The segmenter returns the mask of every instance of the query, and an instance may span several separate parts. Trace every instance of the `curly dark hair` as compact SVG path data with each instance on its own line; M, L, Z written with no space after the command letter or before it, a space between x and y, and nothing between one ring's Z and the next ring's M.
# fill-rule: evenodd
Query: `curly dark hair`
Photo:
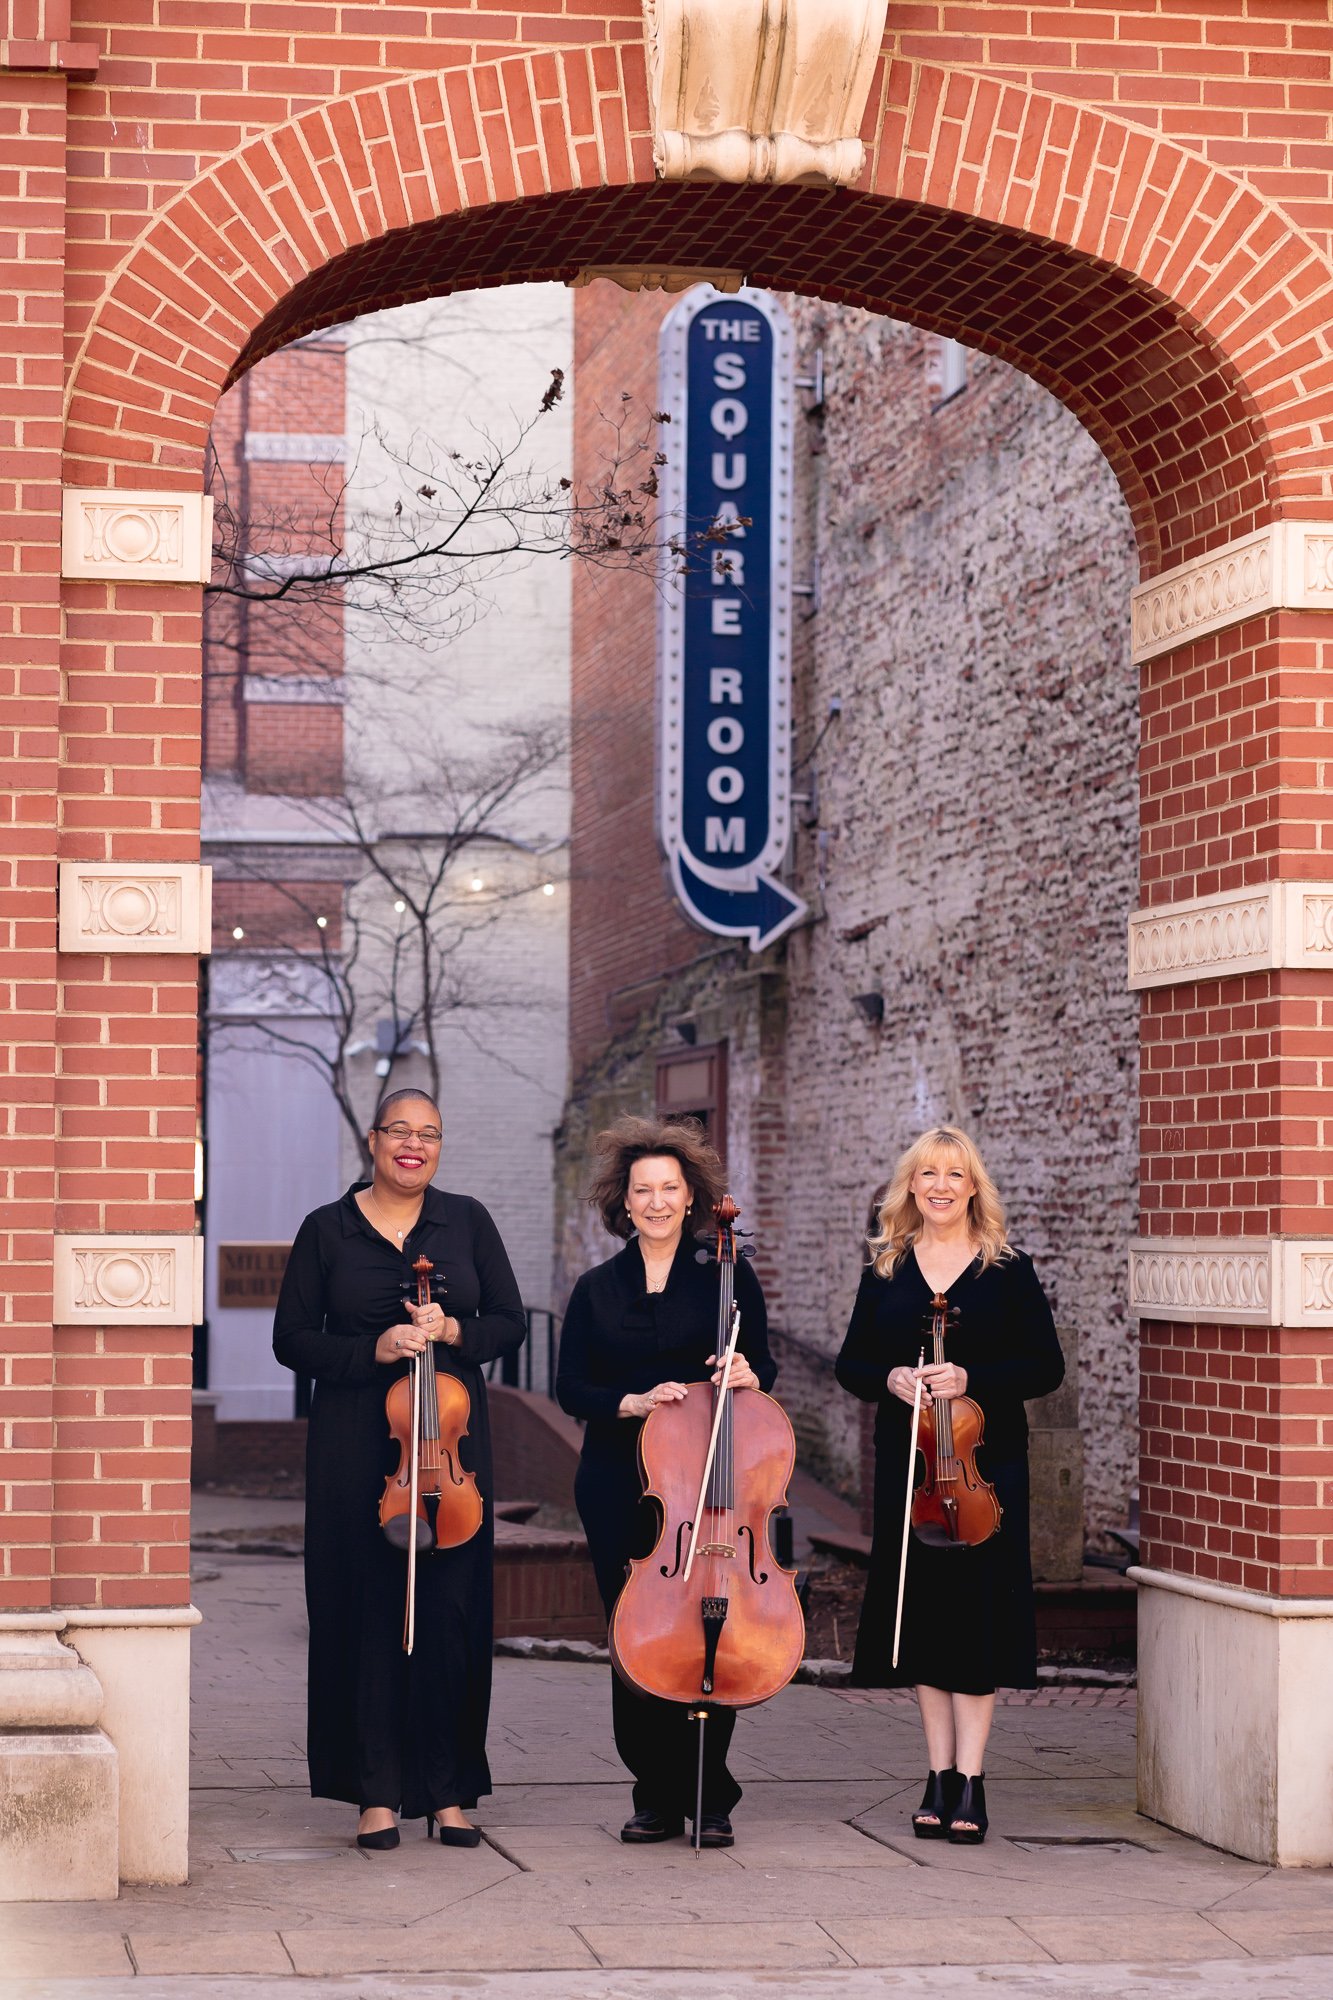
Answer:
M697 1118L672 1119L646 1118L625 1114L596 1136L596 1173L587 1197L590 1206L597 1208L609 1233L626 1240L634 1233L625 1203L631 1171L640 1158L666 1156L677 1160L690 1190L693 1214L686 1217L686 1228L701 1231L707 1227L712 1210L726 1190L722 1164Z

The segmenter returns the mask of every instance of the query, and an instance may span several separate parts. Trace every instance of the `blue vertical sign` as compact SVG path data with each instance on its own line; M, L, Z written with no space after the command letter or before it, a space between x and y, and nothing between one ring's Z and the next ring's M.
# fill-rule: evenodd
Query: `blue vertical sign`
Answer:
M702 285L689 292L664 320L660 335L661 405L672 421L664 433L662 491L668 530L684 554L668 558L659 644L659 829L678 900L691 921L714 934L747 938L754 952L773 942L804 915L807 906L777 879L790 835L790 737L792 332L777 301L749 287L730 297Z

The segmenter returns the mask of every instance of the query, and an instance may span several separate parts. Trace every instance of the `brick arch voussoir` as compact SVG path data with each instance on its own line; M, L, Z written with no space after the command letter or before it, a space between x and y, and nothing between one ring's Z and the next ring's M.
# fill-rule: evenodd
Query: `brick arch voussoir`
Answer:
M1155 135L1071 103L963 71L890 61L867 115L868 171L848 206L846 272L839 244L816 273L779 256L767 281L859 300L965 337L1024 368L1062 397L1089 427L1122 481L1147 569L1263 520L1295 496L1333 510L1319 427L1333 384L1307 396L1282 361L1331 286L1327 263L1249 188ZM317 106L245 146L181 192L130 251L87 334L71 380L66 461L82 484L196 484L214 404L229 376L283 340L361 309L442 289L439 249L419 250L434 225L491 226L504 241L477 282L562 274L584 261L651 261L657 247L643 232L644 203L681 193L654 187L641 49L617 50L613 78L583 49L542 52L402 79ZM932 299L856 266L860 231L872 236L892 212L898 229L920 217L951 233ZM710 216L729 210L734 251L737 200L756 225L740 231L754 275L765 269L766 222L781 191L731 190L694 196L696 261L708 262ZM535 207L554 218L561 195L577 191L593 203L577 257L534 253L542 225L505 237L504 222ZM995 274L1011 266L1031 292L1010 298ZM633 238L640 247L626 258L614 246ZM626 231L626 199L641 207ZM398 249L414 245L410 275Z
M197 486L215 402L255 330L289 293L332 263L383 236L471 209L653 175L641 52L598 50L598 60L617 64L616 88L594 78L591 49L534 53L400 79L317 105L250 142L181 191L154 219L123 261L87 330L70 374L65 439L67 477L78 484ZM643 130L631 130L625 106L638 103Z
M1333 415L1333 372L1317 336L1333 316L1333 268L1324 252L1248 184L1150 130L1087 106L965 71L897 60L884 64L878 104L864 134L871 149L868 183L884 197L962 213L1024 237L1058 244L1168 303L1183 333L1197 348L1193 368L1172 355L1163 365L1179 377L1174 392L1198 398L1216 382L1248 409L1255 436L1245 456L1249 478L1263 464L1267 504L1275 513L1296 504L1333 513L1333 465L1322 442ZM1114 462L1117 454L1104 409L1080 412Z

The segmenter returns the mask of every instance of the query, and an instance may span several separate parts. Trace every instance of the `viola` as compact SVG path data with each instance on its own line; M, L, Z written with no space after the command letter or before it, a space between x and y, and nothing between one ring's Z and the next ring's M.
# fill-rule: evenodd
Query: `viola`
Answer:
M414 1637L415 1569L418 1554L456 1547L472 1539L482 1524L484 1504L473 1473L462 1466L458 1444L468 1433L472 1405L466 1387L455 1373L435 1367L430 1352L412 1355L407 1373L394 1379L386 1395L386 1411L390 1432L400 1451L398 1466L388 1477L379 1505L379 1523L390 1545L408 1552L407 1596L403 1648L410 1654ZM433 1264L423 1254L412 1266L417 1282L417 1304L430 1305Z
M803 1657L804 1623L793 1572L779 1565L772 1552L768 1522L784 1504L796 1455L790 1420L773 1398L753 1387L738 1396L729 1383L740 1326L734 1294L736 1204L727 1196L716 1206L719 1297L716 1342L720 1382L690 1385L684 1401L660 1405L645 1420L638 1444L645 1491L661 1509L661 1530L652 1555L634 1561L612 1616L609 1641L614 1667L632 1687L667 1700L691 1704L702 1720L710 1703L740 1708L764 1702L789 1682Z
M993 1485L984 1478L977 1467L976 1454L984 1439L984 1415L977 1403L965 1396L938 1399L920 1410L916 1446L924 1465L924 1475L916 1486L911 1506L911 1526L920 1541L935 1547L979 1546L999 1531L1003 1511ZM947 1324L958 1317L958 1308L950 1308L946 1297L937 1291L932 1298L930 1333L935 1364L943 1364Z

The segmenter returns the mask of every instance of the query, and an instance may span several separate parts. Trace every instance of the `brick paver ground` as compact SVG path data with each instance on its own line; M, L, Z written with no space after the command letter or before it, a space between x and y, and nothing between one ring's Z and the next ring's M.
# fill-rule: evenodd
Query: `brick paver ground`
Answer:
M1216 2000L1324 2000L1333 1989L1333 1873L1273 1870L1208 1849L1134 1813L1132 1692L1059 1689L1001 1701L988 1773L993 1833L980 1850L913 1842L906 1817L920 1792L922 1758L913 1703L902 1695L798 1686L739 1721L732 1764L745 1787L734 1851L695 1858L683 1841L655 1849L627 1849L614 1837L630 1801L610 1740L607 1669L554 1662L498 1660L491 1751L497 1790L477 1815L486 1839L476 1852L442 1851L411 1826L395 1855L360 1854L351 1810L307 1797L303 1756L305 1635L299 1563L283 1559L211 1558L194 1589L206 1620L195 1636L195 1753L191 1883L180 1888L130 1888L112 1905L15 1905L0 1913L0 2000L288 2000L322 1993L401 2000L466 1993L487 2000L660 2000L664 1995L773 1993L854 2000L891 1989L1022 1996L1208 1993Z

